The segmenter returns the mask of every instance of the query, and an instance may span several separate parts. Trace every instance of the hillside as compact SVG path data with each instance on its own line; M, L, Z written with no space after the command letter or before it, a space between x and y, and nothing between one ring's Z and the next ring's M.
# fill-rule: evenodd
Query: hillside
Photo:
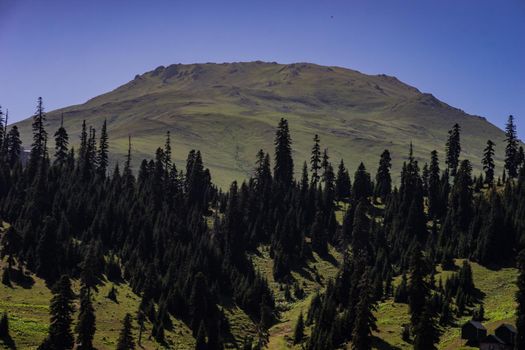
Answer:
M328 147L333 162L343 157L353 173L359 161L364 161L370 170L375 171L379 155L387 147L393 155L394 174L398 174L410 142L414 142L416 158L427 160L432 149L443 152L448 129L456 122L461 125L463 154L479 169L481 152L487 139L496 141L498 163L501 159L503 132L483 118L469 115L440 101L430 94L425 94L393 77L384 75L366 75L353 70L337 67L326 67L308 63L284 64L257 62L248 63L200 64L162 66L136 77L126 84L81 104L53 111L48 114L48 129L51 135L58 126L62 115L73 144L77 143L82 119L99 130L104 119L108 120L111 153L114 161L121 161L127 149L128 133L132 138L135 165L144 157L150 157L156 148L163 145L166 131L171 131L175 162L181 166L189 150L195 148L200 149L216 184L225 187L234 179L242 179L251 174L256 152L261 148L271 152L273 146L274 128L279 118L284 117L290 121L296 167L308 158L314 133L319 133L323 147ZM31 144L30 119L18 123L25 146Z
M263 248L258 256L253 257L255 264L268 278L282 310L281 319L268 331L268 349L280 350L296 348L291 343L295 323L300 312L306 313L315 290L321 290L328 280L335 277L337 261L341 258L337 251L331 250L337 260L329 262L316 257L302 275L294 272L294 277L298 283L304 287L306 295L304 299L285 300L283 290L272 278L271 269L272 260L268 256L268 250ZM35 348L45 337L48 325L48 307L51 293L43 280L32 274L28 277L30 284L14 284L12 289L0 284L0 312L6 311L10 314L11 335L18 348ZM503 322L514 322L514 301L516 270L512 268L497 270L489 270L473 262L474 282L484 295L483 302L486 309L486 326L490 332ZM94 342L98 349L111 349L115 346L122 319L126 312L134 314L141 299L124 283L115 285L118 292L118 303L111 301L106 296L112 284L107 282L100 286L95 294L95 307L98 327ZM375 334L374 349L411 349L411 345L401 339L401 324L409 322L408 305L395 303L391 298L380 303L376 314L379 329ZM235 338L240 343L248 336L256 336L256 325L238 308L226 309L226 314L231 323ZM188 349L193 347L194 341L190 331L184 323L173 319L174 327L166 332L166 348ZM470 317L465 316L455 322L456 326L444 328L439 350L468 349L460 338L459 326ZM142 348L151 349L162 347L149 337L152 325L148 322ZM316 283L313 275L321 277L320 283ZM448 273L440 272L437 277L445 273L444 280ZM456 261L457 266L461 266L461 261ZM310 329L306 329L306 334L310 334ZM4 345L0 339L0 348ZM234 346L227 343L227 348ZM77 291L79 283L75 283ZM137 336L138 330L133 332Z

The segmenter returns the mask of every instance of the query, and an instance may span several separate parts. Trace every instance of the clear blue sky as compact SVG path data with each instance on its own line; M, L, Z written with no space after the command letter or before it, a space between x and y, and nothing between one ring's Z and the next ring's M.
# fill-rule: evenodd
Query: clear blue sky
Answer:
M33 114L37 96L42 96L48 110L82 102L131 80L135 74L173 63L246 61L255 60L275 61L286 63L301 61L348 67L370 74L383 73L393 75L425 92L431 92L440 99L469 113L484 116L497 125L503 126L509 113L516 116L520 135L525 136L525 0L322 0L317 1L303 0L182 1L46 0L0 0L0 105L9 109L12 122Z

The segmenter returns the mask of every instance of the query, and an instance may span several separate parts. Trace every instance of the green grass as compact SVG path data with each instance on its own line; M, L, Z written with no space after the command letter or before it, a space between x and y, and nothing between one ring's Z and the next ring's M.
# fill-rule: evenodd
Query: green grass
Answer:
M307 296L301 300L286 301L282 287L272 277L272 261L269 257L268 247L260 247L258 254L251 256L257 269L266 276L275 295L280 314L279 320L268 332L268 349L275 350L301 348L292 344L293 330L300 312L306 316L311 299L317 290L322 292L328 280L335 277L341 257L334 249L329 247L333 260L322 260L316 253L301 273L293 271L292 276L305 290ZM32 274L34 282L33 286L27 289L17 285L12 288L0 285L0 312L7 311L9 315L11 334L19 349L35 349L46 336L48 324L48 307L51 294L43 281ZM509 267L498 270L490 270L472 262L475 285L484 295L485 318L484 325L491 331L504 322L513 323L515 306L514 298L517 270ZM97 332L95 338L95 344L98 349L114 349L122 319L127 312L135 314L140 300L126 284L116 285L118 292L118 304L105 297L113 284L105 282L94 295L94 303L97 319ZM411 349L411 345L401 340L401 325L409 322L408 305L394 303L391 299L379 304L376 314L379 331L373 335L377 337L374 349ZM256 338L257 332L256 324L240 309L233 305L222 306L226 316L230 320L232 334L239 345L247 335ZM193 347L194 341L188 326L173 318L174 329L166 332L167 345L176 349L189 349ZM444 328L439 348L445 350L468 349L460 338L460 326L470 318L465 316L455 321L457 326ZM156 349L162 347L148 338L152 325L148 323L144 337L143 344L145 349ZM439 267L436 278L445 280L451 271L442 272ZM78 293L78 281L74 281L74 289ZM308 326L305 331L308 338L311 330ZM232 343L227 343L226 348L235 348ZM459 267L462 261L457 259L456 263ZM136 324L134 331L137 337Z
M214 182L226 189L233 179L242 180L251 174L256 153L261 147L272 154L275 127L282 116L289 120L293 143L297 174L303 161L308 159L314 134L319 134L322 148L327 147L334 165L343 157L352 174L362 160L370 171L375 171L381 152L387 147L393 156L393 173L396 178L408 151L409 141L414 143L415 155L420 161L428 159L431 151L436 148L442 157L448 129L457 121L462 127L462 156L469 158L479 171L481 153L487 139L491 139L499 145L504 137L503 132L481 118L473 117L436 100L433 96L424 94L392 77L368 75L347 69L306 64L285 65L253 62L248 63L181 65L143 74L129 83L80 105L72 106L48 113L48 132L51 136L58 127L62 113L72 145L78 146L78 137L82 120L100 130L103 120L107 117L110 140L111 161L122 163L128 147L128 135L132 136L133 163L137 166L144 157L153 158L156 148L163 145L167 129L171 131L174 157L179 168L183 167L188 151L192 149L201 149L205 163L211 170ZM31 124L29 119L18 123L24 145L31 145ZM498 167L501 163L503 147L497 147Z
M484 295L483 301L486 319L483 323L490 332L502 323L513 323L515 307L514 296L516 290L515 281L517 277L517 270L513 268L505 268L498 270L490 270L475 263L471 263L475 285ZM410 322L407 305L394 303L391 299L379 304L377 314L379 332L375 335L393 348L406 349L413 348L401 339L401 325ZM470 316L463 316L455 322L456 326L444 328L438 348L445 350L469 349L460 338L460 326L468 320ZM452 272L448 271L442 272L439 267L436 281L441 277L444 281ZM458 259L456 265L461 267L462 260Z
M341 260L341 256L333 247L329 247L330 259L322 259L315 252L312 259L308 261L305 267L299 271L292 271L292 278L296 282L304 289L306 296L302 299L296 299L290 302L285 300L284 291L280 284L274 280L272 273L273 262L269 255L269 248L266 246L260 248L258 254L252 256L252 260L257 269L266 277L274 294L278 308L281 310L279 319L277 323L269 329L268 335L269 335L268 349L274 350L294 348L292 342L293 331L300 312L306 317L311 299L317 291L322 291L328 281L336 276L339 266ZM308 326L305 331L307 337L311 330ZM301 347L297 346L295 348L299 349Z
M12 288L0 284L0 312L8 312L10 325L10 333L18 349L35 349L46 336L49 323L49 302L52 296L50 291L41 279L31 274L34 284L29 288L24 288L18 285L14 284ZM121 322L127 312L135 314L141 299L132 292L127 284L115 285L118 293L118 304L105 297L112 285L111 283L103 283L94 294L94 305L97 321L97 330L95 336L94 344L97 349L114 349L116 344L121 326ZM188 327L180 321L173 319L174 329L166 332L166 340L169 347L177 349L189 349L193 347L194 340ZM142 343L145 349L158 349L163 347L148 337L151 332L151 324L147 323ZM77 294L79 289L78 281L74 281L74 289ZM138 326L134 324L134 332L136 339L138 336Z

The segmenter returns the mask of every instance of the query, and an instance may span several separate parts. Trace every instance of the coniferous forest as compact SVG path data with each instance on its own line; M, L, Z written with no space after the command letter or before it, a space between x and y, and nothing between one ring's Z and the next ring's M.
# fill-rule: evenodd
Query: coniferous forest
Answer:
M461 152L461 125L453 124L444 142L445 154L433 150L425 161L415 159L411 144L400 174L391 174L392 160L389 150L384 150L373 162L359 164L353 173L342 159L333 159L317 134L313 135L310 159L293 159L293 138L286 118L276 125L273 150L261 150L254 156L252 177L242 182L232 182L228 190L216 187L200 150L191 150L183 167L172 162L171 139L178 136L168 131L157 152L134 168L133 140L130 136L127 158L110 164L108 124L91 125L85 120L80 135L70 135L62 125L56 130L47 130L43 100L39 98L33 120L33 144L22 145L17 125L10 127L0 112L0 198L2 282L6 287L19 283L18 271L38 276L52 290L47 335L38 349L93 349L93 339L99 329L92 296L103 281L128 284L141 301L138 309L129 311L121 321L117 349L135 349L148 337L169 348L164 331L173 328L173 317L189 326L197 349L263 349L267 347L269 329L281 319L283 311L267 278L252 261L262 246L267 248L272 262L271 275L290 299L306 299L304 287L295 281L292 272L301 271L315 255L330 262L334 251L342 258L334 263L339 271L310 297L309 303L294 320L290 346L312 350L345 348L367 350L379 341L377 319L379 302L389 299L408 306L409 322L399 326L399 333L416 350L436 350L443 330L456 324L458 318L467 315L478 321L484 321L483 298L474 282L471 262L492 269L518 267L515 349L525 349L525 165L525 158L512 115L507 121L505 145L487 139L486 148L477 151L483 155L483 173L473 173L473 165ZM225 316L224 306L234 303L257 325L257 332L237 340L232 336L233 322ZM10 339L10 314L0 318L0 339ZM505 149L504 168L497 168L494 154L496 147ZM438 268L450 272L448 279L436 278ZM151 331L144 332L145 321L153 325ZM73 284L80 284L79 292L74 291ZM112 290L108 298L119 298ZM461 258L460 268L454 263Z

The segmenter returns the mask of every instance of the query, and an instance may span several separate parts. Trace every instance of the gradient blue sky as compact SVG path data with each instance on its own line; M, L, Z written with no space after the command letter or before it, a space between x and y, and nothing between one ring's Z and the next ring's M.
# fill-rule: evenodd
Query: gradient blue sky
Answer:
M136 74L174 63L249 61L308 62L347 67L371 74L383 73L392 75L469 113L484 116L501 128L509 114L516 115L520 136L525 136L525 0L354 0L206 1L158 1L0 0L0 105L9 109L11 122L22 119L33 113L37 96L43 96L47 110L80 103L131 80Z

